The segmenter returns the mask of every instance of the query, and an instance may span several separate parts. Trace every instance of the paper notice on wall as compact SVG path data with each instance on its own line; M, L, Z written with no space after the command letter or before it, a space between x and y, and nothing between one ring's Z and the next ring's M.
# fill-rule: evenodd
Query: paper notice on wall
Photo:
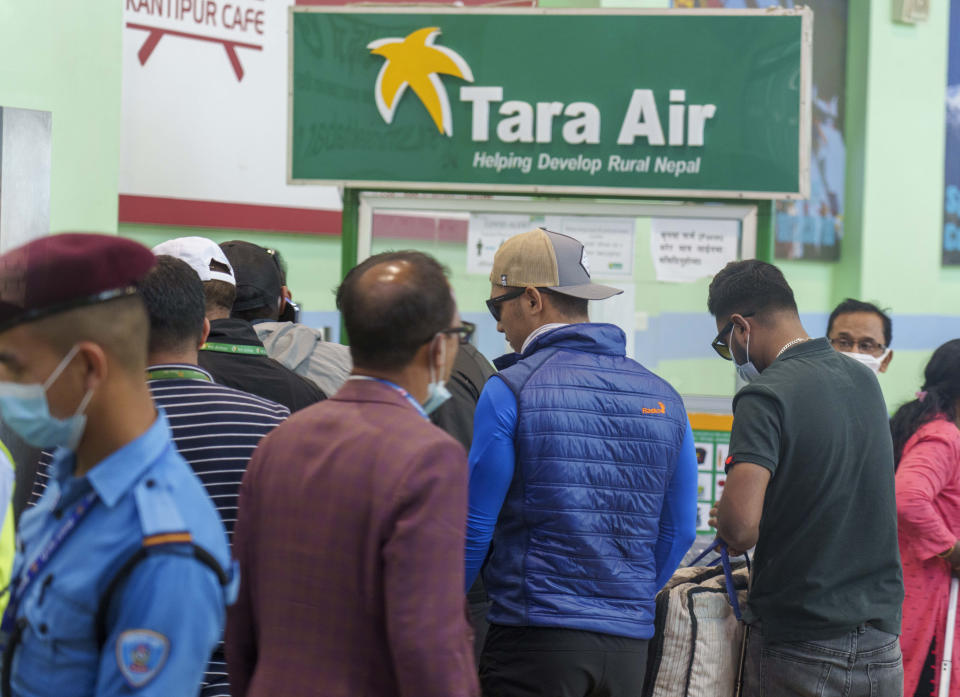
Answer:
M652 218L651 223L651 252L658 281L681 282L691 282L701 278L713 276L729 262L737 259L738 246L739 220L727 220L680 218Z
M470 214L467 241L467 273L488 274L492 268L495 253L505 240L515 235L537 227L542 219L524 215L496 214Z
M544 223L546 229L573 237L584 245L592 278L628 278L633 277L635 218L572 216L546 216Z

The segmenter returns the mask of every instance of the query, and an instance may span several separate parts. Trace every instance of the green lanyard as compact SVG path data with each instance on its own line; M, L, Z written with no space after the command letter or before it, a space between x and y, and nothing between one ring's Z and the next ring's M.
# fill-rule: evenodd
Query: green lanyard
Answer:
M233 344L210 342L206 342L200 348L200 350L227 353L263 356L267 355L266 349L262 346L241 345Z
M205 373L201 371L185 368L173 368L169 369L158 369L147 372L147 380L196 379L211 382L211 378Z

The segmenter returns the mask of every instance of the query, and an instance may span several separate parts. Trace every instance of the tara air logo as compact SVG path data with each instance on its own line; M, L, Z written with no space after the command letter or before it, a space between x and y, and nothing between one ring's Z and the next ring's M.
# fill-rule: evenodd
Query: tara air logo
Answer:
M423 104L441 134L452 136L453 126L449 99L440 78L441 74L454 76L473 83L473 74L468 64L458 53L444 46L437 46L434 42L441 32L438 27L427 27L415 31L404 38L385 38L374 41L367 45L373 55L383 56L385 61L378 74L375 86L375 98L378 109L386 124L392 123L396 109L407 87L411 88Z
M656 92L651 88L629 86L622 91L625 110L619 114L601 114L601 107L580 94L567 101L523 101L524 94L513 94L511 88L495 84L459 84L448 80L459 102L469 106L469 140L473 143L498 143L518 148L525 144L548 145L558 139L567 145L588 146L600 144L616 133L616 147L642 145L660 148L705 146L705 129L718 112L715 104L687 103L687 89L669 88ZM441 135L452 137L454 127L450 101L441 76L450 76L468 83L475 83L472 69L460 54L436 42L441 33L439 26L416 29L407 36L378 39L367 44L370 53L384 59L375 82L375 103L385 123L393 123L396 110L408 87L416 94ZM491 150L474 150L472 168L531 173L531 169L595 173L604 170L619 173L663 173L675 176L700 173L701 157L677 159L665 154L633 154L627 150L607 155L606 163L589 151L559 157L544 149L535 155L509 150L502 152L494 146Z

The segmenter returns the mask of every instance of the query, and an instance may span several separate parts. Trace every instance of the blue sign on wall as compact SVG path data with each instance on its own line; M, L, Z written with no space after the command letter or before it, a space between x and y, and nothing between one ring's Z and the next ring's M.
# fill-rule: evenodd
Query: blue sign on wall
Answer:
M948 74L946 97L946 132L945 183L943 249L943 265L960 265L960 2L952 2L950 12Z

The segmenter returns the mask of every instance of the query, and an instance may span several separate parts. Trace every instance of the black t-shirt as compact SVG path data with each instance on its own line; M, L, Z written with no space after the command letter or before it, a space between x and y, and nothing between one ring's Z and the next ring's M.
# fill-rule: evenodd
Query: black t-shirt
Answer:
M281 404L288 407L292 413L326 398L322 390L312 382L290 370L277 361L265 355L258 355L209 350L201 350L197 362L213 376L216 383L244 391ZM263 349L263 345L250 323L244 320L231 318L211 321L211 328L207 343L233 345Z
M765 495L755 560L753 582L745 620L761 619L765 638L772 641L818 640L839 636L866 622L891 634L899 634L903 585L897 538L893 453L886 409L877 378L865 366L833 350L827 339L815 339L793 346L734 397L734 419L727 469L746 461L769 469L772 476Z

